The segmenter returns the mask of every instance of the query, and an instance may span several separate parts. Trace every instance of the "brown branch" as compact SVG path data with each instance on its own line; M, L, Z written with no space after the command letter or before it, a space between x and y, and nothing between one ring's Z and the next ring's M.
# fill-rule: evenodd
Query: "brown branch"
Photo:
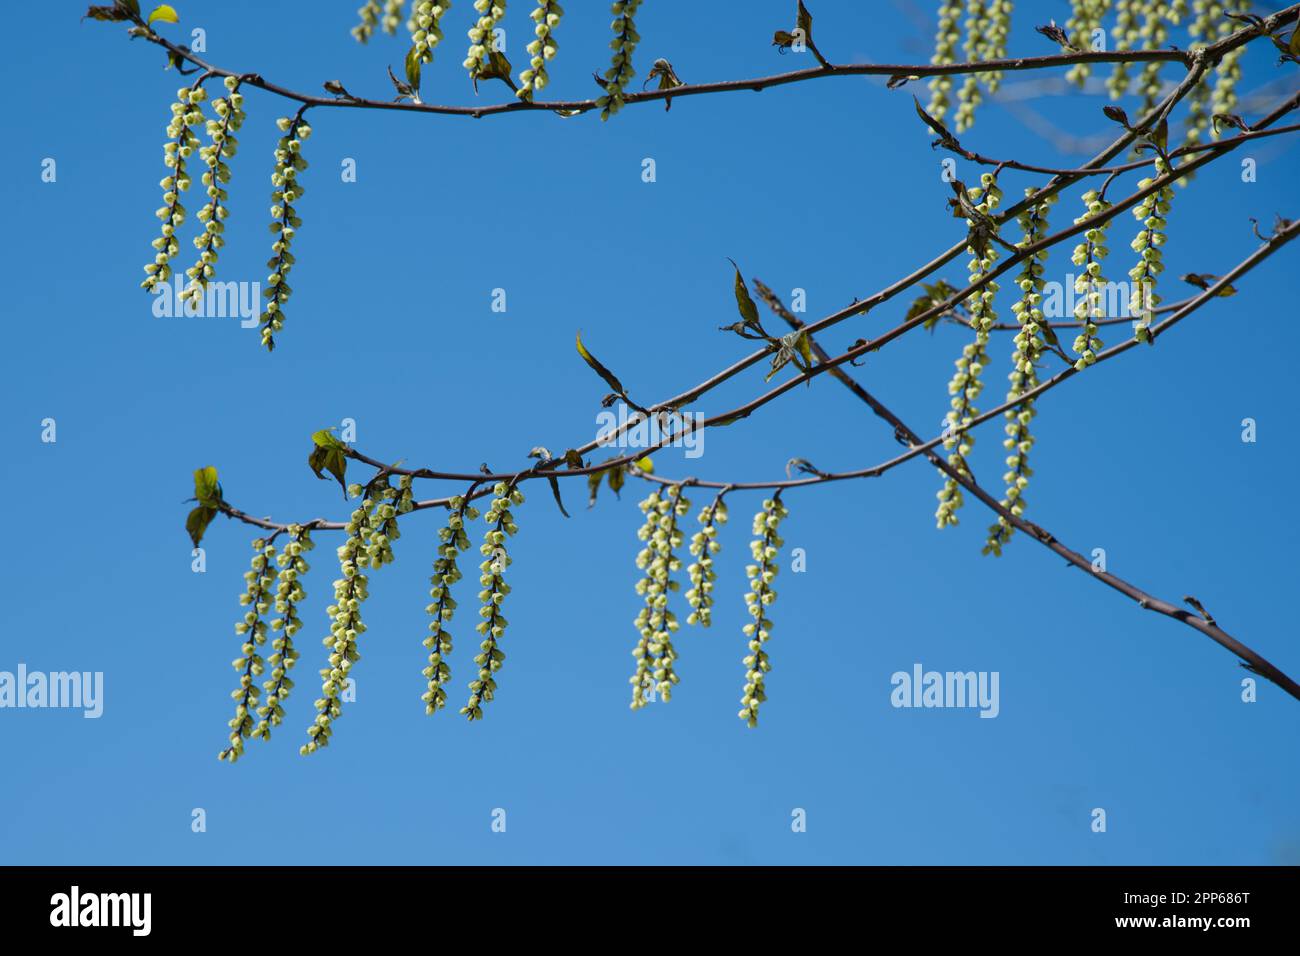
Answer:
M933 450L928 449L923 452L935 467L962 486L1003 519L1068 561L1147 609L1169 617L1201 632L1237 656L1243 667L1271 681L1293 697L1300 701L1300 685L1265 658L1223 630L1194 598L1183 598L1200 612L1201 617L1151 594L1110 572L1096 570L1088 559L1071 549L1040 526L1013 513L970 477L951 465ZM896 439L911 448L921 447L921 438L896 415L841 369L837 368L831 373L879 417L892 426ZM803 328L802 321L783 309L776 313L794 328ZM825 362L829 357L810 335L808 340L815 355Z
M1176 62L1190 68L1196 54L1174 49L1074 53L945 64L831 64L753 78L684 85L625 94L624 105L715 93L754 91L826 77L845 76L883 76L893 78L919 79L932 76L1027 71L1089 63ZM237 76L245 84L310 107L389 110L463 116L475 118L506 113L548 111L571 115L599 109L598 99L529 102L521 100L484 106L458 106L349 97L331 97L304 93L267 81L257 74L231 71L214 65L152 31L137 34L168 51L173 56L219 76Z

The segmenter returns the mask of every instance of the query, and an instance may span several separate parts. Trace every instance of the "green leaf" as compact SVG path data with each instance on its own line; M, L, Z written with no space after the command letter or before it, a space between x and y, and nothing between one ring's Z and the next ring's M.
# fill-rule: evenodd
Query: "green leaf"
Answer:
M217 513L215 508L199 505L192 510L187 517L185 527L193 543L194 547L198 547L208 526Z
M589 352L584 345L579 331L576 335L576 345L578 353L589 366L600 375L605 382L621 396L626 398L625 390L618 378Z
M127 21L131 19L131 14L123 2L118 2L111 6L99 5L91 5L83 16L83 20L88 18L96 21L107 22Z
M308 464L318 479L325 480L324 470L334 476L343 489L346 499L346 474L348 446L334 435L331 429L322 429L312 434L313 449L309 455Z
M213 465L195 470L194 475L195 497L203 506L212 507L221 500L221 489L218 479L218 471Z
M608 478L607 482L610 490L619 496L625 481L626 475L622 467L621 466L608 469Z
M404 64L406 78L411 89L415 92L419 91L421 80L422 56L416 52L416 47L412 46L408 52Z
M710 423L709 428L726 427L749 416L749 412L744 413L739 413L724 417L715 422Z
M648 474L654 474L654 466L653 462L649 456L644 456L633 463L635 467Z
M811 43L812 35L812 16L806 8L802 0L798 0L796 26L804 31L805 41Z
M333 429L322 429L312 434L312 439L315 445L322 448L341 449L347 450L346 444L332 434Z
M932 116L920 105L919 100L914 95L914 103L916 112L926 125L940 137L938 144L950 148L959 148L958 141L941 122Z
M156 19L168 23L179 23L179 17L175 9L165 3L156 7L149 15L147 22L150 26Z
M739 312L746 326L761 330L761 325L756 305L751 297L740 271L734 260L729 259L735 270L735 294Z
M569 518L570 516L564 506L561 496L558 480L553 476L548 476L548 482L552 491L555 501L560 511L564 517Z
M309 466L318 479L325 480L325 475L321 472L326 471L333 475L343 489L345 499L347 486L346 479L347 456L342 447L329 447L317 445L309 455L308 462Z

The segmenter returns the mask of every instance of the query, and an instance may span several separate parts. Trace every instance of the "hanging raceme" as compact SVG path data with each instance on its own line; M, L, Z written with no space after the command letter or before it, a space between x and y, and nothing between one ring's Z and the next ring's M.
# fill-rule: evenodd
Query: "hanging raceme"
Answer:
M1136 48L1141 35L1139 23L1145 0L1116 0L1116 22L1111 32L1116 52L1130 51ZM1128 64L1124 62L1117 62L1107 83L1111 99L1118 99L1128 92L1131 79L1128 72Z
M1139 255L1139 260L1129 272L1131 283L1130 313L1134 318L1135 338L1139 341L1153 342L1150 329L1154 309L1162 299L1155 291L1159 274L1165 270L1161 248L1168 238L1164 230L1174 192L1171 186L1165 185L1148 196L1133 207L1132 213L1142 227L1130 246ZM1146 177L1139 181L1138 188L1146 188L1157 178L1172 171L1168 161L1161 156L1155 160L1156 177Z
M1141 45L1143 49L1158 49L1165 46L1169 35L1168 26L1170 22L1177 23L1172 14L1172 7L1164 0L1147 0L1144 12L1145 18L1139 32L1142 41ZM1157 106L1162 91L1161 70L1164 64L1160 61L1152 61L1144 65L1138 81L1138 91L1142 97L1141 114L1146 115Z
M1046 323L1041 306L1045 284L1044 273L1048 250L1044 249L1025 259L1019 273L1018 284L1021 296L1011 307L1020 327L1014 339L1013 368L1008 377L1010 385L1006 398L1011 402L1038 385L1037 365L1048 340L1055 340L1055 334ZM1026 505L1023 493L1033 472L1028 463L1028 454L1035 441L1030 432L1030 425L1037 412L1032 399L1004 412L1006 437L1002 443L1008 454L1005 460L1008 471L1002 476L1007 488L1001 504L1017 517L1024 513ZM1017 216L1024 235L1017 248L1023 248L1038 242L1048 234L1048 215L1058 196L1054 193L1046 199L1029 206ZM992 527L982 553L998 556L1014 531L1010 522L1000 515ZM1025 190L1026 199L1032 197L1038 190L1028 186Z
M224 161L234 156L238 145L234 133L241 127L244 117L242 108L243 96L239 91L239 79L227 76L223 82L229 94L213 101L212 108L218 118L207 121L206 130L211 142L200 149L199 155L208 167L201 178L209 199L197 214L197 218L204 228L204 232L194 238L194 243L199 252L198 262L185 272L191 282L181 294L198 300L215 274L215 265L224 242L224 221L229 211L224 205L228 197L224 184L230 180L230 168Z
M283 306L293 292L286 279L296 260L290 250L292 240L301 223L294 206L305 191L298 177L308 164L301 154L302 145L311 134L311 128L304 119L305 106L293 118L283 117L277 120L277 126L282 133L275 151L276 166L272 176L273 185L270 230L277 236L272 245L273 256L266 264L272 270L267 279L268 288L263 294L268 300L260 319L261 342L269 351L275 348L274 335L282 329L284 320Z
M1225 53L1214 71L1214 85L1210 109L1211 115L1228 114L1235 112L1237 105L1236 87L1242 76L1240 61L1245 52L1245 46L1241 45ZM1239 24L1235 23L1226 16L1228 12L1239 14L1248 11L1250 4L1231 0L1224 7L1218 21L1219 28L1216 39L1221 40L1231 34ZM1212 129L1212 135L1216 139L1220 136L1219 131Z
M714 557L721 549L721 544L717 539L718 527L726 523L729 514L720 494L713 502L701 508L697 519L702 528L692 536L688 551L695 559L688 567L687 572L691 587L685 592L685 599L692 610L687 619L688 624L709 627L711 623L711 609L714 602L712 595L716 579L716 573L713 568Z
M351 31L352 36L360 43L367 43L372 35L380 17L382 8L378 0L367 0L357 11L360 21Z
M506 654L499 648L499 641L509 623L501 612L502 605L511 588L504 580L505 569L513 563L506 549L507 539L519 531L509 506L524 504L525 498L521 491L506 482L498 482L493 489L493 500L483 516L489 527L479 551L485 558L479 565L481 590L478 595L482 605L478 613L483 620L475 627L481 637L480 652L473 660L478 666L477 678L469 683L470 697L459 713L471 721L483 718L482 704L493 700L497 687L494 675L502 665Z
M611 12L615 18L610 25L615 37L609 43L614 52L611 67L606 70L602 86L606 92L595 101L601 110L601 119L606 120L624 106L624 89L635 73L632 61L632 55L640 38L636 30L633 18L637 13L641 0L617 0L611 6Z
M440 24L442 17L451 6L451 0L421 0L416 4L411 20L408 24L411 29L412 50L410 54L424 63L432 62L434 49L442 40L444 36Z
M948 460L964 477L971 477L965 459L973 447L974 439L970 429L958 431L968 425L979 412L973 403L984 387L980 375L988 363L987 346L991 330L996 320L993 304L999 284L991 280L979 291L973 293L965 300L970 317L969 324L975 332L975 341L964 347L962 355L955 363L956 371L948 386L951 409L947 412L944 446L949 452ZM964 502L960 483L947 476L943 486L937 494L939 505L935 515L938 529L959 523L956 514ZM1002 193L991 173L981 175L981 186L966 191L975 213L987 217L991 215L1001 201ZM986 240L982 249L966 247L973 257L968 264L970 283L980 281L992 268L998 257L997 248ZM967 218L967 224L973 228L977 225L976 219Z
M1011 16L1013 9L1013 0L989 0L988 18L984 59L993 60L1005 59L1007 50L1007 42L1011 25ZM993 71L982 75L986 87L990 95L996 93L1000 85L1003 74L999 71Z
M930 62L936 65L946 65L957 62L957 48L960 37L960 19L963 7L963 0L940 0L938 15L938 26L935 38L935 50ZM931 96L926 110L937 119L942 120L951 104L950 95L953 84L952 76L938 75L931 78L928 84Z
M1107 219L1085 231L1082 241L1074 247L1071 263L1083 269L1074 279L1074 291L1081 296L1074 308L1073 315L1083 325L1072 345L1072 351L1079 356L1074 363L1074 368L1080 371L1094 363L1105 343L1097 337L1098 327L1097 320L1106 316L1104 291L1107 284L1102 272L1102 263L1109 252L1106 242L1106 232L1114 219ZM1082 197L1085 208L1084 214L1073 221L1078 224L1090 218L1099 216L1109 209L1111 204L1102 199L1098 190L1088 190Z
M748 613L754 619L743 626L742 631L749 638L747 645L749 652L743 660L746 670L745 684L741 700L742 707L738 714L752 728L757 726L760 706L766 700L765 675L772 669L764 647L770 636L772 621L767 618L767 608L775 601L777 594L771 585L779 570L776 560L783 540L778 533L780 522L789 514L778 493L773 498L764 500L753 521L751 551L755 563L746 567L751 589L745 596Z
M964 48L965 60L971 62L987 59L991 26L990 5L998 0L967 0L966 36ZM975 110L981 101L978 74L968 74L958 93L958 104L954 120L955 128L958 133L968 130L973 125Z
M1102 30L1102 24L1110 5L1110 0L1072 0L1072 13L1066 24L1067 33L1071 43L1081 51L1091 50L1095 31ZM1078 63L1071 66L1066 74L1066 80L1082 88L1091 74L1091 63Z
M293 637L303 626L296 610L306 597L301 578L310 570L303 553L314 549L309 530L295 523L288 528L289 542L276 558L279 569L274 607L279 616L270 622L271 630L282 633L271 641L273 653L265 661L271 668L270 678L262 684L266 694L263 704L256 709L260 719L251 736L265 740L271 738L271 728L282 723L285 714L283 705L296 683L288 676L301 654L293 647Z
M263 674L265 662L257 649L265 643L267 626L265 616L271 605L270 587L274 580L271 569L276 553L275 547L259 537L252 542L254 552L249 571L245 573L246 591L240 597L240 605L249 608L235 628L236 634L242 636L241 656L232 662L232 666L240 672L239 687L230 694L236 702L235 717L227 723L231 730L228 747L219 753L218 759L234 762L244 753L244 739L253 734L254 723L251 711L256 707L260 692L255 680Z
M1192 40L1188 48L1193 51L1202 49L1232 30L1232 24L1223 15L1222 4L1217 0L1195 0L1193 11L1194 15L1188 26L1188 32ZM1211 116L1208 106L1212 93L1211 77L1207 75L1202 77L1189 93L1186 99L1188 110L1186 121L1185 141L1187 145L1196 145L1202 142L1207 134L1213 135L1211 128ZM1186 184L1186 179L1179 181Z
M491 55L494 42L494 33L505 13L506 0L475 0L473 5L479 16L475 24L468 32L470 43L463 65L473 79L478 79L489 71Z
M457 561L459 554L469 548L470 543L464 524L466 520L475 520L479 515L478 509L469 504L466 496L455 496L448 503L449 515L445 526L439 530L439 544L431 578L429 596L434 600L425 609L430 615L429 636L424 639L424 646L429 649L428 664L423 672L427 682L426 693L422 696L427 714L432 715L445 706L446 693L442 686L450 679L451 673L447 658L452 651L452 636L445 626L452 618L458 603L451 597L451 587L462 578Z
M405 4L405 0L385 0L382 24L383 31L390 35L395 35L398 28L401 23Z
M151 243L156 252L153 262L144 267L147 276L140 286L151 292L159 282L166 283L172 276L170 261L180 252L176 231L185 220L186 212L178 197L191 186L191 180L186 168L186 161L200 142L191 128L202 122L201 104L207 95L201 87L202 78L192 86L179 89L171 107L172 117L167 128L168 141L164 147L164 165L172 171L160 181L164 205L154 213L162 221L161 235Z
M672 634L680 628L675 614L667 608L670 593L679 589L680 583L671 579L671 574L680 569L680 559L673 553L682 544L683 536L677 520L689 512L690 501L682 496L682 485L672 485L666 497L654 491L638 505L645 514L645 521L637 536L647 544L637 555L636 565L646 573L636 586L636 593L644 598L644 605L634 622L641 636L632 652L636 662L635 672L630 681L633 687L631 708L636 710L653 701L656 691L665 702L671 700L671 687L680 681L673 667L677 656L672 644Z
M328 666L319 671L322 681L322 696L315 701L316 717L308 729L309 741L300 748L301 755L310 754L327 745L332 734L332 722L341 715L343 693L349 673L360 657L357 647L357 639L366 629L360 614L360 608L368 596L368 578L361 569L373 566L367 551L371 518L377 503L367 495L352 513L345 527L346 540L337 550L341 575L334 583L334 603L326 609L331 619L330 634L321 641L329 649ZM348 490L359 494L362 489L354 485Z
M530 15L535 22L535 38L527 46L531 65L520 73L521 84L517 94L520 99L531 102L534 92L545 88L549 81L545 63L556 55L558 47L553 35L564 12L560 4L551 0L537 0L537 5Z

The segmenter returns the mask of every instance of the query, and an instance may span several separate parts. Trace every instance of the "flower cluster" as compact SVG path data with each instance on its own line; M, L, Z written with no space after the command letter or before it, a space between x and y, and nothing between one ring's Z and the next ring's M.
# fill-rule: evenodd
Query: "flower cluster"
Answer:
M996 320L993 304L999 285L993 280L966 299L970 317L970 326L975 332L975 341L964 347L962 355L955 363L956 371L948 386L950 401L944 447L950 452L948 460L962 475L970 476L965 461L974 444L973 434L966 428L978 412L973 403L984 387L980 375L989 361L986 349L990 332ZM938 528L958 524L956 513L964 503L960 483L948 476L938 495L939 505L935 516ZM981 176L981 187L970 187L968 194L979 214L990 215L1000 202L1002 193L993 174L986 173ZM973 257L968 264L970 283L980 281L992 268L997 256L997 248L990 243L981 252L967 246Z
M351 31L352 36L359 42L366 43L372 35L381 13L381 7L378 0L367 0L357 11L360 21Z
M1164 230L1167 223L1166 217L1173 197L1173 187L1166 185L1149 195L1132 208L1132 212L1142 227L1130 246L1139 255L1139 260L1128 273L1131 280L1130 314L1134 316L1135 338L1139 341L1150 341L1150 325L1154 309L1161 300L1155 289L1159 274L1164 270L1162 247L1168 238ZM1168 174L1172 169L1162 157L1155 160L1156 177ZM1139 181L1138 188L1147 188L1155 179L1148 177Z
M688 624L708 627L711 623L711 608L714 602L712 595L717 573L713 570L714 556L721 550L721 544L716 538L718 526L726 523L728 516L726 505L720 497L701 509L698 516L701 529L692 536L688 551L695 559L687 568L691 588L685 592L685 599L692 610L687 619Z
M479 551L485 558L479 565L481 590L478 595L482 605L478 613L483 620L475 627L483 639L480 644L480 653L473 658L478 667L477 677L469 683L470 697L459 713L471 721L483 718L482 704L493 699L497 686L493 675L500 669L506 654L497 646L509 622L501 613L501 606L511 589L504 579L505 570L512 562L505 547L507 539L519 531L509 506L522 504L525 499L523 493L504 482L498 482L493 489L493 498L484 516L489 528Z
M382 23L383 32L394 36L401 22L405 0L385 0Z
M206 121L206 132L212 142L199 150L200 157L208 167L200 179L206 188L208 201L196 214L205 231L192 240L200 253L197 263L185 272L191 282L181 295L198 299L214 275L218 251L224 244L224 221L229 211L223 204L228 198L224 184L230 181L230 168L224 161L234 156L238 145L234 133L241 127L244 117L242 108L243 94L238 92L239 79L226 76L224 83L229 95L214 100L211 107L218 118Z
M965 59L970 63L988 58L992 28L991 5L997 4L1000 0L967 0L967 18L965 23L966 39L964 47ZM955 115L955 127L958 134L973 126L976 107L981 103L978 74L968 74L958 94L958 105Z
M274 579L271 569L276 553L273 545L260 538L251 542L254 552L249 571L245 573L246 589L240 597L240 605L248 608L242 620L235 627L236 634L242 636L241 655L232 662L232 667L241 672L239 687L230 694L236 702L235 717L227 723L231 730L228 747L219 753L218 758L233 763L244 753L243 740L253 734L254 723L251 711L256 706L260 693L255 681L264 671L265 663L257 649L265 643L267 626L264 616L270 607L270 587Z
M1129 51L1135 48L1141 36L1139 21L1145 0L1116 0L1116 22L1111 32L1115 45L1115 52ZM1127 93L1131 82L1126 62L1117 62L1111 75L1106 81L1111 99L1118 99Z
M680 560L672 552L682 544L683 535L678 526L678 519L689 512L690 502L681 495L681 485L673 485L666 497L654 491L638 505L647 517L637 536L647 544L637 555L636 565L646 573L636 584L636 593L644 598L644 605L634 622L641 636L632 652L636 662L635 672L630 681L633 686L631 709L639 709L652 701L656 690L665 702L671 699L671 688L679 679L673 668L677 655L672 645L671 634L680 628L675 614L667 608L670 593L679 589L680 583L671 579L671 574L680 569Z
M1192 51L1203 49L1210 43L1215 42L1232 31L1232 22L1223 16L1223 4L1218 0L1195 0L1193 17L1187 28L1192 41L1188 47ZM1211 85L1207 77L1203 77L1189 93L1186 99L1188 105L1187 126L1185 144L1191 146L1200 144L1207 133L1212 133L1209 105L1211 97ZM1186 185L1189 178L1185 178L1179 182Z
M1240 61L1245 52L1245 44L1225 53L1215 70L1215 81L1210 109L1211 115L1228 114L1235 112L1237 105L1236 87L1242 76L1242 71ZM1231 21L1225 21L1224 36L1232 32ZM1217 130L1212 130L1212 135L1217 139L1220 134Z
M288 674L301 654L293 647L293 637L303 626L296 609L307 596L300 580L310 569L303 554L315 548L309 531L294 523L288 530L290 541L276 559L279 569L274 607L279 616L271 621L271 630L283 633L272 640L272 654L266 659L271 669L270 678L262 684L267 693L263 705L257 708L260 721L251 736L266 740L270 739L272 727L281 724L284 716L283 704L295 684Z
M273 188L270 212L273 219L270 228L276 238L272 245L273 256L266 264L272 270L267 279L268 289L262 294L269 300L261 316L261 341L268 350L274 350L274 334L282 329L284 319L283 306L293 292L286 279L296 260L290 251L292 239L301 223L293 205L305 193L297 175L308 167L301 153L302 143L310 136L311 130L300 111L294 118L280 117L276 124L282 133L275 151L276 167L272 177Z
M530 15L536 25L534 29L535 39L526 46L530 57L530 67L520 73L521 86L516 94L523 100L531 101L534 92L544 89L549 81L545 63L555 56L558 48L553 35L564 12L560 4L552 0L537 0L537 6Z
M626 85L635 74L632 63L632 55L640 38L633 20L642 0L617 0L611 6L611 12L615 18L610 24L615 37L609 43L614 52L611 67L606 70L603 84L605 92L596 102L601 109L601 119L606 120L621 109L624 103L624 90Z
M778 571L776 559L783 540L778 534L780 522L789 513L781 501L778 493L776 497L764 500L760 511L755 514L752 532L751 553L756 563L746 566L751 590L745 596L748 612L754 620L743 625L743 633L749 638L747 646L750 653L742 659L746 669L746 681L741 701L742 707L738 714L752 728L757 726L760 706L766 699L764 684L766 673L772 669L764 645L769 640L772 623L766 616L766 608L774 602L777 595L771 585Z
M457 565L458 555L469 548L469 539L464 527L464 521L478 518L479 512L462 496L455 496L448 503L449 514L446 526L439 530L439 544L431 578L429 595L434 600L425 609L430 615L429 636L424 639L424 646L429 649L428 664L423 673L427 681L427 689L422 698L426 706L426 714L432 715L445 706L446 696L443 686L450 678L450 667L446 660L452 649L452 636L444 627L452 618L458 603L450 596L451 587L463 577Z
M192 128L202 122L201 104L206 97L205 91L197 84L177 90L176 102L171 105L172 118L167 128L168 141L164 147L164 163L171 171L159 184L163 191L163 205L154 213L162 222L161 235L151 242L155 252L154 261L144 266L146 278L140 286L150 291L160 282L166 283L172 275L170 261L180 252L175 230L184 222L186 211L179 201L179 194L189 189L192 180L186 170L186 161L200 143Z
M479 16L474 26L468 32L470 43L466 59L463 64L473 78L477 78L488 68L496 29L505 12L506 0L475 0L473 5Z
M1164 47L1169 37L1168 25L1171 20L1171 9L1166 0L1149 0L1144 12L1146 17L1139 31L1143 49L1158 49ZM1143 115L1150 113L1158 103L1162 89L1161 72L1163 61L1150 61L1144 65L1138 81L1138 91L1143 97L1141 111Z
M985 40L984 59L993 60L1006 58L1007 42L1011 27L1011 18L1014 4L1012 0L989 0ZM983 81L990 95L996 93L1001 83L1002 73L998 71L982 74Z
M1074 0L1071 17L1067 20L1066 29L1072 44L1079 50L1090 50L1092 34L1100 28L1110 4L1110 0ZM1083 88L1091 72L1091 63L1079 63L1071 66L1066 74L1066 81Z
M1096 320L1106 315L1103 292L1106 282L1102 272L1102 263L1110 251L1106 245L1106 231L1113 220L1107 219L1086 230L1080 243L1074 247L1071 262L1083 269L1075 278L1074 291L1081 296L1074 308L1074 316L1081 324L1081 330L1073 342L1072 349L1079 357L1074 364L1076 370L1082 370L1095 361L1104 344L1097 336L1098 328ZM1111 204L1102 199L1098 190L1089 190L1083 194L1085 213L1074 220L1075 224L1099 216L1109 209Z
M393 562L392 542L400 538L401 533L397 523L398 516L413 510L412 477L405 474L400 480L398 489L394 489L386 479L371 484L366 490L367 529L365 551L370 567L376 569Z
M1045 344L1044 316L1040 307L1045 281L1043 277L1048 250L1044 249L1025 259L1018 277L1018 287L1022 296L1011 306L1020 327L1014 339L1013 368L1008 377L1010 385L1006 400L1014 401L1038 385L1037 365ZM1004 412L1006 437L1002 443L1008 453L1006 460L1007 471L1002 477L1007 486L1002 504L1016 516L1023 513L1026 504L1023 493L1033 472L1028 463L1028 454L1034 443L1029 427L1036 414L1033 399ZM1058 197L1054 194L1040 202L1029 205L1017 218L1025 236L1017 246L1024 248L1041 240L1048 232L1048 214ZM999 556L1014 527L1000 515L990 530L983 552ZM1026 197L1032 197L1037 189L1026 187Z
M337 550L341 577L334 582L334 603L326 609L332 621L329 635L321 642L330 649L327 667L319 671L322 681L322 696L315 701L316 718L308 728L309 741L299 749L302 754L310 754L327 745L332 734L332 722L341 715L342 697L350 671L360 657L357 647L357 639L366 629L360 615L360 608L368 596L368 578L361 570L372 564L366 548L375 502L367 496L352 513L345 527L346 540Z
M935 39L935 50L930 62L935 65L946 65L956 62L957 45L960 38L959 20L963 9L963 0L941 0L938 15L938 27ZM928 85L931 94L927 109L930 114L941 120L946 113L950 103L949 95L953 84L951 76L938 75L931 78Z
M451 0L421 0L416 5L410 24L412 44L415 54L424 63L432 62L433 50L443 38L443 33L440 27L441 18L451 6Z

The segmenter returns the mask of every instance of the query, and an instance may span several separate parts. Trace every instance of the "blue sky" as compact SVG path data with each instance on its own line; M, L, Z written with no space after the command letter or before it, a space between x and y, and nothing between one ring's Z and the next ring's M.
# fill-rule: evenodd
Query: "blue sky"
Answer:
M519 510L500 693L478 725L456 718L472 648L473 580L463 582L449 711L423 716L425 595L440 513L410 515L393 564L372 576L356 695L326 752L301 759L339 537L321 533L308 578L299 684L280 732L232 768L214 759L224 740L251 529L221 518L208 530L206 573L194 574L183 525L193 468L214 464L232 504L280 520L346 516L339 490L304 467L312 431L352 418L366 453L447 470L524 467L534 444L562 449L592 438L604 386L573 352L574 330L644 403L677 393L746 353L716 327L736 320L728 255L784 295L803 287L813 319L876 291L952 244L958 229L908 91L853 77L627 109L611 122L540 114L482 119L314 110L289 319L272 356L233 319L155 318L139 283L155 232L164 129L179 77L118 26L77 22L84 5L57 3L1 39L8 135L0 158L7 226L0 238L8 337L3 360L8 593L0 669L103 671L104 716L92 721L70 710L0 710L8 779L0 804L0 863L1280 863L1300 860L1294 760L1300 705L1266 682L1246 705L1235 660L1199 634L1139 609L1019 535L999 560L979 556L989 516L969 499L957 529L933 529L937 475L919 459L878 478L789 493L786 547L806 550L807 571L778 577L767 702L757 731L738 721L749 518L762 496L734 494L721 554L714 627L679 634L681 683L671 704L628 710L641 486L585 510L582 482L566 484L567 521L535 484ZM1293 674L1300 668L1292 618L1296 422L1287 390L1300 337L1294 322L1291 247L1159 342L1081 375L1041 401L1028 514L1080 552L1105 547L1110 569L1165 598L1196 594L1225 627ZM305 14L301 3L186 3L172 37L202 25L211 61L305 90L337 77L355 92L382 96L406 49L400 38L350 39L354 1ZM830 471L863 467L896 454L890 431L827 377L744 422L708 433L702 459L659 453L660 473L726 480L776 479L795 455ZM1236 157L1205 171L1173 201L1166 275L1171 298L1183 272L1221 272L1255 249L1247 217L1293 216L1295 148L1273 139L1235 154L1258 159L1258 182L1242 183ZM722 6L648 1L638 19L640 76L662 55L686 82L761 75L804 64L769 47L792 4L755 1L741 18ZM276 99L249 89L219 279L264 281ZM952 365L970 332L951 326L908 335L854 372L923 435L938 431ZM817 3L818 44L832 60L926 61L930 52L931 4ZM913 667L1000 673L1000 715L890 707L890 674ZM572 2L559 31L550 95L586 98L608 58L605 6ZM976 150L1050 164L1079 162L993 104L962 140ZM457 2L423 87L427 101L475 102L460 63L471 4ZM1069 96L1029 104L1073 137L1102 133L1101 97ZM897 324L902 299L823 335L831 353ZM763 390L759 368L709 395L698 410L716 414ZM976 445L976 475L998 488L1000 423L990 423ZM997 338L982 408L1000 400L1011 341ZM532 5L512 3L506 49L518 66ZM1243 92L1277 79L1269 50L1248 54ZM1127 270L1128 215L1112 229L1113 274ZM1011 50L1050 52L1021 13ZM1077 190L1052 210L1056 228L1077 216ZM1068 4L1040 3L1033 22L1067 19ZM1066 249L1048 262L1049 279L1071 270ZM1008 198L1038 178L1006 173ZM1090 832L1094 807L1107 810L1107 833ZM1258 421L1258 441L1241 442L1244 417ZM490 311L492 289L506 289L507 312ZM807 811L807 833L791 832L793 809ZM57 160L57 182L41 182L44 158ZM643 158L656 160L657 182L641 182ZM493 809L506 809L506 833L491 832ZM193 809L206 811L207 832L191 832ZM357 182L340 181L345 158L356 160ZM420 497L461 490L431 483ZM51 416L58 442L39 440Z

